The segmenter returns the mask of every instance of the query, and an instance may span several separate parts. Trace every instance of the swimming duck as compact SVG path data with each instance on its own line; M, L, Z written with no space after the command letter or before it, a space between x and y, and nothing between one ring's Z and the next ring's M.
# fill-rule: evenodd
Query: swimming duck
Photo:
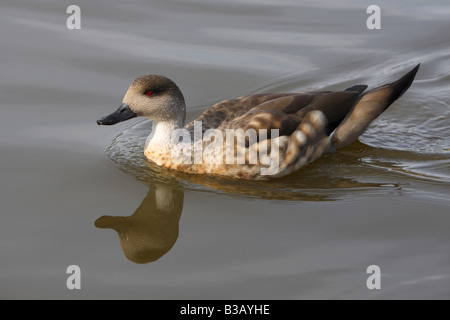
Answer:
M153 120L153 127L144 147L144 153L147 159L160 166L188 173L215 175L241 179L264 180L286 176L323 155L351 144L363 133L369 125L410 87L419 68L420 64L396 81L365 92L367 85L355 85L342 91L321 91L290 93L256 94L219 102L201 114L197 119L185 125L186 111L185 101L182 92L173 81L162 75L151 75L140 77L134 80L126 93L120 106L115 112L96 121L100 125L112 125L139 116Z

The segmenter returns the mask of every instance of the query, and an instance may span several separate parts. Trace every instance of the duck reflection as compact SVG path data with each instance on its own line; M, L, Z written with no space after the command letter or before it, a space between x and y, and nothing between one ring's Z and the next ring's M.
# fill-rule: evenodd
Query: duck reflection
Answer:
M228 179L220 179L214 176L192 175L177 172L159 167L140 158L134 162L128 160L124 163L120 163L120 169L148 185L150 191L132 216L126 217L103 216L95 222L96 227L101 228L113 229L118 233L121 246L126 257L133 262L141 264L156 261L168 252L174 245L177 240L179 232L179 221L183 208L184 190L198 190L204 192L211 192L260 200L303 201L336 201L349 197L354 198L361 194L376 193L383 193L394 190L401 192L401 188L397 182L384 174L380 175L379 165L371 167L367 165L367 160L363 164L360 159L371 158L388 158L389 153L370 148L358 143L353 143L353 149L349 147L338 154L324 156L295 174L280 179L268 181L247 181ZM384 152L380 156L376 152Z
M141 264L152 262L157 260L167 253L173 246L178 238L179 230L179 222L183 207L184 193L181 189L168 185L157 185L152 188L150 188L147 195L132 216L126 217L103 216L96 220L95 225L98 228L113 229L118 233L121 247L126 257L130 260L136 263Z

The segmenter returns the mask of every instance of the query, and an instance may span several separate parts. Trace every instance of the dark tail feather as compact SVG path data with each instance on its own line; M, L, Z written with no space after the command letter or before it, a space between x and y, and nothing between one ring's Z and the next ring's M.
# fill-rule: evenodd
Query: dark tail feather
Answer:
M336 129L335 133L333 134L332 141L334 147L339 148L346 146L353 142L364 132L371 122L379 116L383 112L407 90L411 85L420 66L420 63L416 67L396 81L371 90L361 96L347 116Z
M420 66L420 62L416 67L402 77L398 80L390 84L384 85L386 86L394 88L391 94L388 99L386 108L390 105L396 100L402 96L411 85ZM384 87L385 86L378 88L380 89ZM376 90L378 89L373 89Z

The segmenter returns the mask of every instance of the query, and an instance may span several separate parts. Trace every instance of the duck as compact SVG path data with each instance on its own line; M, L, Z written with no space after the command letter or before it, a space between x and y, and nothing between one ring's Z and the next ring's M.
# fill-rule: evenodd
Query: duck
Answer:
M190 174L206 175L249 180L268 180L283 177L297 171L325 154L335 152L353 143L364 133L368 126L392 104L403 95L411 85L421 64L419 64L397 80L366 91L368 86L363 84L355 85L340 91L315 91L288 93L258 93L219 102L202 113L194 120L186 124L186 104L182 92L175 82L163 75L148 75L136 78L130 85L118 109L114 112L96 121L98 125L113 125L137 117L152 119L153 126L144 146L144 155L150 161L161 167Z

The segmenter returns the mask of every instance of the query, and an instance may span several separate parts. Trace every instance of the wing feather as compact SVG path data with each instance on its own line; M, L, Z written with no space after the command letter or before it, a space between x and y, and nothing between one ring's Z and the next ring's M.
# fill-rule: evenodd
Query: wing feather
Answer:
M270 129L278 129L280 136L292 134L300 124L307 113L314 110L323 111L328 123L327 134L331 133L340 123L344 119L359 97L360 92L355 90L333 92L323 91L304 93L258 94L220 102L216 104L204 112L196 119L187 125L186 129L193 132L194 125L194 121L202 121L202 128L203 132L209 129L217 129L221 130L232 129L242 129L245 131L249 129L255 129L257 133L262 129L266 129L270 139Z

